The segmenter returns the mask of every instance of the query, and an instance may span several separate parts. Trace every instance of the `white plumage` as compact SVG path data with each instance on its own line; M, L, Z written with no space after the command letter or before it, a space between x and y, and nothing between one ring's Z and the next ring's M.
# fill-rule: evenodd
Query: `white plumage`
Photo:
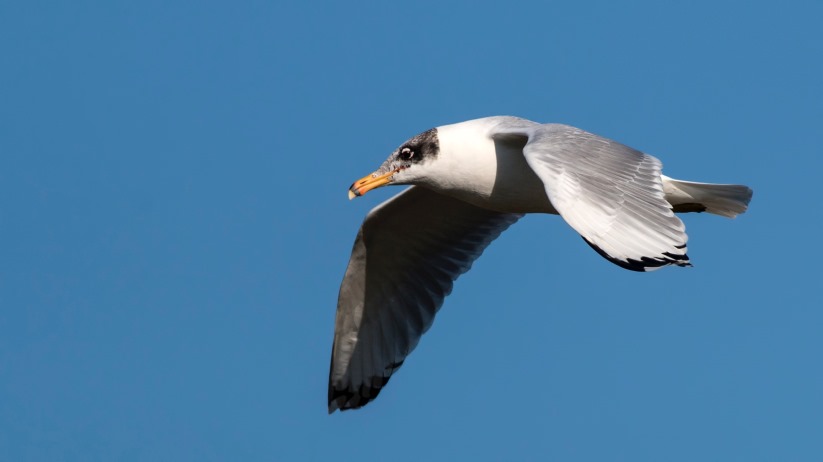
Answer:
M349 197L359 196L372 189L389 184L415 185L373 209L367 216L357 236L339 295L329 381L329 411L358 408L374 399L426 331L454 282L497 236L526 213L559 214L598 253L615 264L634 271L648 271L671 265L688 266L685 226L673 212L706 212L732 217L745 211L753 193L747 186L698 183L675 180L661 174L660 160L621 144L566 125L540 124L519 118L499 116L439 127L419 134L397 148L376 172L352 184Z

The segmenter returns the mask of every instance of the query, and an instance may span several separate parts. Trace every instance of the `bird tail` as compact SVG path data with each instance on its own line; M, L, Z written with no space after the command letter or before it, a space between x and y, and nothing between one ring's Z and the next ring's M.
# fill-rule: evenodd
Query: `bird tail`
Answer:
M667 201L671 204L674 212L706 212L731 218L745 212L754 192L749 187L742 185L699 183L677 180L662 175L665 196Z

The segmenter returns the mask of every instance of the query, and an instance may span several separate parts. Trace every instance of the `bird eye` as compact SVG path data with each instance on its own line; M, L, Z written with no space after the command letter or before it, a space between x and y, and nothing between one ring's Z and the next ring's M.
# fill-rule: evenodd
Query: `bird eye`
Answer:
M410 148L407 147L402 149L401 150L399 154L399 158L404 161L408 161L409 160L413 157L414 153Z

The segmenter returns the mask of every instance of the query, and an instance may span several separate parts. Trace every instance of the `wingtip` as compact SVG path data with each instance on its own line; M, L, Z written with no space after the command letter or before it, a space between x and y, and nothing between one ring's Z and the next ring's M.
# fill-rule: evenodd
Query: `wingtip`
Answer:
M600 255L612 263L625 269L637 272L647 272L654 271L666 266L673 265L681 267L691 267L692 265L688 256L686 253L663 252L660 256L651 257L643 256L638 259L628 258L624 259L616 258L585 237L581 236L586 243ZM679 250L686 250L686 244L673 247Z

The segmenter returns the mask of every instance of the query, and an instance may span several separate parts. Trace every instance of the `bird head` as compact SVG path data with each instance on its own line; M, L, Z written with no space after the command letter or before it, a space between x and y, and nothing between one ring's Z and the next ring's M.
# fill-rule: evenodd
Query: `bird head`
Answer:
M427 165L431 163L440 152L437 128L433 128L417 135L404 143L394 151L382 165L374 172L354 182L349 189L349 199L360 196L373 189L390 184L412 184L425 177Z

